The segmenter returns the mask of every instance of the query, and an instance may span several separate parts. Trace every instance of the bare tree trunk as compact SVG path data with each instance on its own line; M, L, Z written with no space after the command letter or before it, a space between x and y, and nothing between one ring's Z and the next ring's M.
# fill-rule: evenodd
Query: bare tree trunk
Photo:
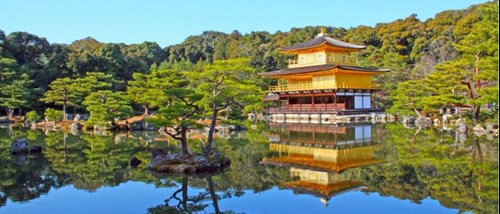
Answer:
M420 111L418 111L414 102L413 100L411 103L411 104L414 111L418 116L419 118L423 117L423 116Z
M63 104L63 105L62 120L65 121L67 120L66 115L66 104Z
M204 154L207 158L209 154L210 154L212 146L214 131L215 133L215 129L217 117L218 110L217 112L217 106L215 102L213 104L212 120L209 129L207 144L205 148Z
M187 131L187 127L183 126L182 127L180 131L181 137L181 145L183 154L187 154L186 155L190 154L188 148L187 141L187 137L186 133Z
M148 114L149 116L149 110L147 105L143 105L144 111L143 115L147 116Z
M473 118L476 122L480 122L480 110L481 106L479 105L474 107L473 108Z
M7 117L10 118L13 116L14 112L14 110L9 108L7 110Z
M480 70L478 66L477 65L480 59L480 53L479 51L476 55L476 65L475 70L477 78L477 88L480 89L481 89L481 84L479 76Z
M65 121L67 120L66 113L67 97L67 93L66 88L64 92L63 103L63 110L62 114L63 114L62 120Z

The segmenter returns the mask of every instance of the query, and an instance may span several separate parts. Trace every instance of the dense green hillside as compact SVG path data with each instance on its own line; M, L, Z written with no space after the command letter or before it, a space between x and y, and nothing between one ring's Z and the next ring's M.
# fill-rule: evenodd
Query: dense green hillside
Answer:
M271 33L263 31L242 34L236 30L229 34L211 31L188 37L183 43L162 48L155 42L146 42L131 45L112 43L102 43L90 37L75 41L71 44L51 44L44 38L25 32L14 32L7 35L0 29L0 105L12 113L14 109L33 110L43 111L46 107L62 108L50 103L43 103L40 99L49 88L49 84L59 78L84 78L88 72L101 72L112 76L113 83L111 90L116 91L127 91L127 81L133 80L134 73L150 74L152 71L169 69L176 67L182 69L196 67L188 64L206 64L218 60L238 58L249 58L251 66L258 72L269 71L286 67L288 58L293 57L281 54L280 48L306 41L317 35L322 27L327 30L326 35L350 43L366 45L366 49L354 56L359 65L389 68L393 71L374 80L384 84L383 92L378 93L376 99L386 109L399 113L431 113L441 107L461 105L469 105L479 112L479 106L498 102L498 1L472 6L466 9L444 11L427 20L419 20L416 14L388 23L380 23L373 27L363 26L348 29L329 26L311 26L303 28L293 28L288 32L279 32ZM84 107L74 104L75 111L84 111ZM270 82L263 82L258 84L265 90ZM410 102L417 102L416 106L409 106ZM423 87L410 88L416 84Z

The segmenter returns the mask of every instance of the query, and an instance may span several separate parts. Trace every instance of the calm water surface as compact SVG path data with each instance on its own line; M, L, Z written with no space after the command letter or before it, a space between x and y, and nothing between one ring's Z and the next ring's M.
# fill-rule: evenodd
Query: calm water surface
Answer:
M309 125L257 124L256 129L219 136L215 149L229 156L232 161L231 167L226 171L211 175L183 177L177 176L154 175L145 168L151 159L150 150L157 148L174 153L180 149L176 142L150 132L115 133L108 136L46 132L15 127L0 127L0 213L214 213L218 212L237 213L457 213L461 212L484 213L498 213L498 139L486 136L478 137L473 134L459 135L452 131L410 128L397 123L389 124L361 124L341 126L325 125ZM18 155L14 156L9 153L11 142L19 138L27 138L31 146L39 145L44 148L42 154ZM202 141L194 139L189 143L194 152L200 151ZM143 162L137 167L129 167L129 160L135 156Z

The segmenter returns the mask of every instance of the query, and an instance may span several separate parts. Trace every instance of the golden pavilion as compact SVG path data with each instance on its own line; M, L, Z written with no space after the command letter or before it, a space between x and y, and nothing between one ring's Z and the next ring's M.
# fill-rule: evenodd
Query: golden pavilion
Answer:
M299 121L303 117L314 121L307 121L314 123L328 123L334 119L330 116L344 115L367 114L378 110L372 102L372 94L381 89L380 85L372 83L372 76L385 73L391 70L366 67L361 67L354 64L350 57L351 53L363 50L367 47L344 42L325 36L322 32L311 40L281 49L283 53L297 55L297 58L289 60L288 68L259 74L264 77L277 79L277 85L270 86L268 95L263 101L276 102L275 106L268 109L272 121L281 122Z

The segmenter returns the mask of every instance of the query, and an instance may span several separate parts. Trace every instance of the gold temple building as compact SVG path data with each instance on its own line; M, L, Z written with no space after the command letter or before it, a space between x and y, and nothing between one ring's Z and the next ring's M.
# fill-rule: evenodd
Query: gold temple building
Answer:
M344 42L325 36L322 32L311 40L281 49L284 54L298 55L296 59L289 60L288 68L259 74L264 77L277 79L277 85L270 86L268 96L263 100L276 103L274 107L268 109L271 121L278 122L322 123L329 124L335 120L334 116L351 115L365 115L379 111L372 102L373 93L381 89L381 86L372 82L372 76L385 73L391 70L357 66L350 57L351 53L363 50L367 47ZM343 116L349 118L353 116Z

